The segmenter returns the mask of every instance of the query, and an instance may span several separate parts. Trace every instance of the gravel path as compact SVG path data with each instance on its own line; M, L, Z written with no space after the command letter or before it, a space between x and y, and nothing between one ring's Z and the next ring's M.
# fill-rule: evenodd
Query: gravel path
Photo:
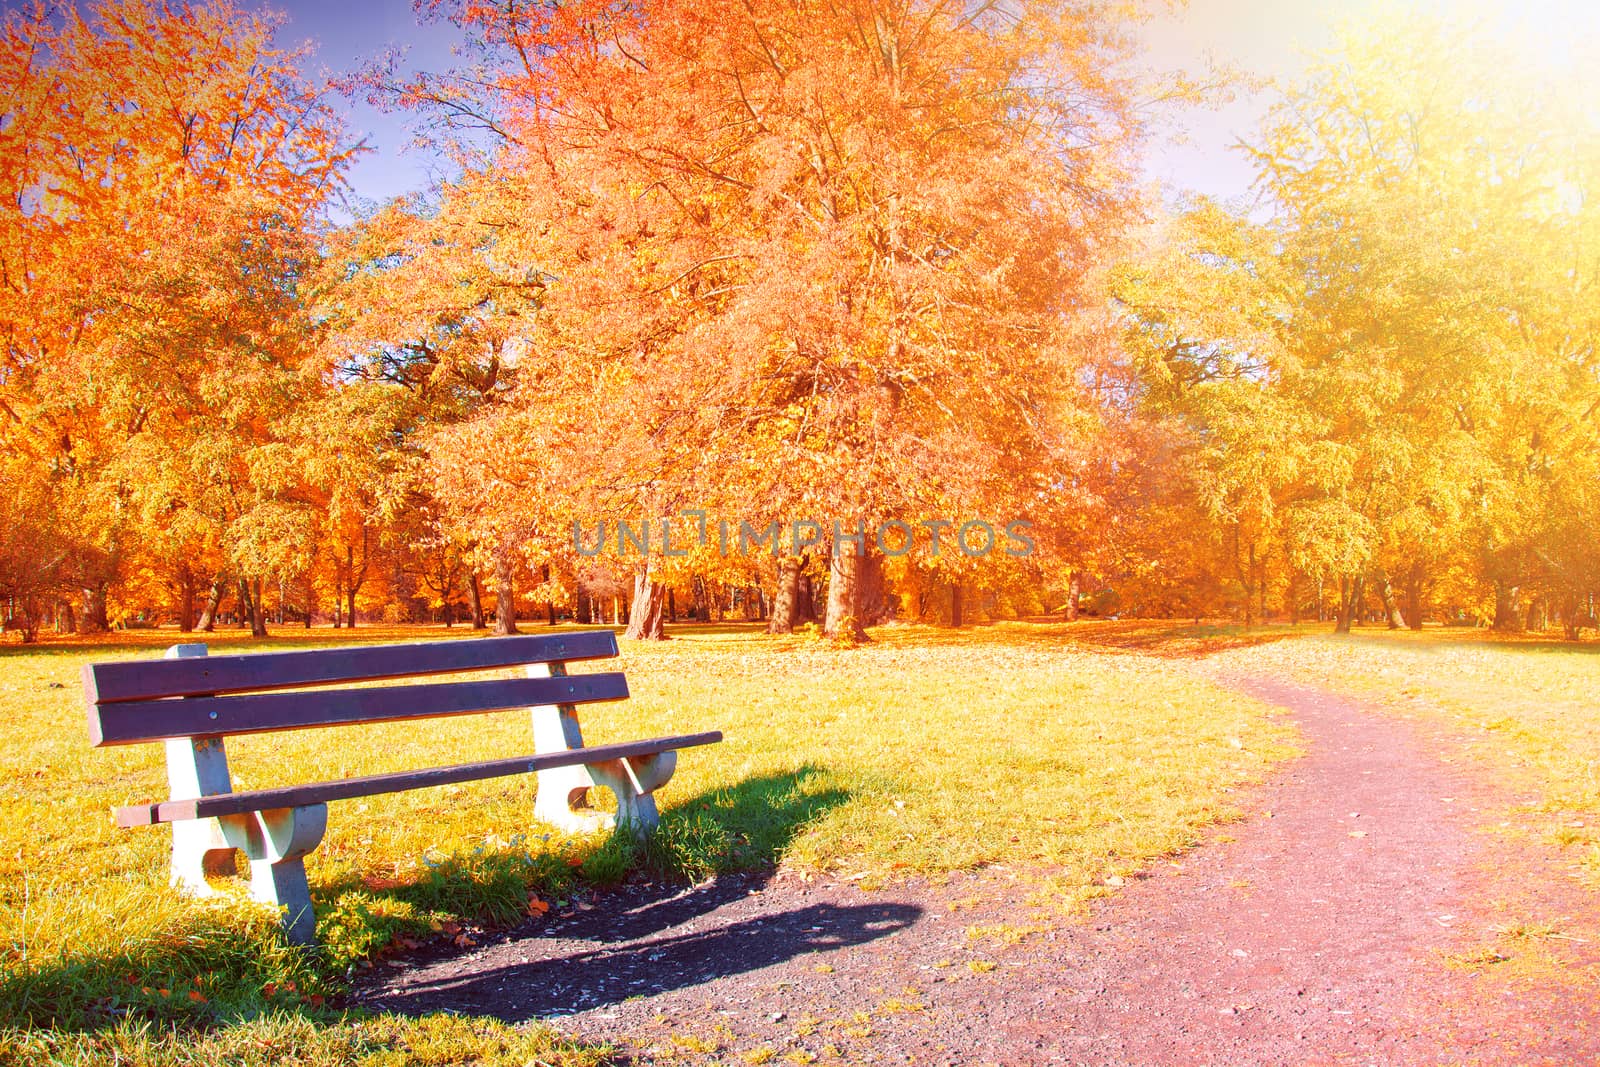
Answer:
M1565 931L1597 925L1592 898L1550 869L1550 857L1479 831L1512 799L1441 757L1444 741L1411 723L1320 691L1237 675L1223 681L1293 712L1308 751L1250 797L1247 819L1098 903L1085 923L1060 922L1029 900L1032 878L1002 869L871 892L794 875L729 877L686 891L631 885L553 920L492 938L470 953L428 958L370 981L356 996L367 1005L408 1012L456 1010L520 1021L543 1017L584 1038L613 1040L638 1062L684 1062L791 1057L793 1062L965 1064L1328 1063L1600 1063L1593 943L1563 935L1563 967L1504 979L1499 956L1480 955L1510 892L1533 914L1560 914Z

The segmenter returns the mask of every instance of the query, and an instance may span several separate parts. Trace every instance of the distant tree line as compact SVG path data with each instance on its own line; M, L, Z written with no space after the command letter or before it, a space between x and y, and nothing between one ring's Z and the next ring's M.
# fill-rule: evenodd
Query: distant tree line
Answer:
M1426 619L1583 631L1600 588L1597 321L1600 148L1581 73L1540 78L1479 32L1417 17L1349 38L1282 96L1253 147L1259 202L1161 209L1140 190L1136 165L1149 98L1193 92L1130 74L1126 11L1043 4L581 1L548 6L441 4L471 65L423 74L375 64L338 85L412 114L454 166L449 180L335 226L328 218L361 147L263 15L220 2L177 8L104 0L83 11L12 10L0 30L0 179L9 204L0 231L0 610L26 641L45 631L176 622L183 630L432 620L514 632L520 620L615 622L648 639L672 619L764 619L779 633L812 623L843 642L892 617L939 621L1094 612L1421 625ZM814 517L852 531L905 521L917 551L888 553L871 536L726 555L695 539L683 555L576 551L573 524L698 516L767 525ZM1028 520L1035 549L1024 555L933 552L924 518Z

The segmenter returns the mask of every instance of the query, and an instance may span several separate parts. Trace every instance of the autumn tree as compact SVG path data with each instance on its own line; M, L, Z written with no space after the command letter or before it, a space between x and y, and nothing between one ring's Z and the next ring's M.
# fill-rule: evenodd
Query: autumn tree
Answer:
M333 112L296 69L297 55L273 47L274 20L223 3L169 6L107 0L82 11L37 4L8 14L0 31L0 70L8 90L0 132L0 177L10 209L0 220L0 404L3 447L49 470L82 598L79 623L105 625L107 591L136 553L197 497L214 533L185 535L164 549L169 565L194 571L222 561L255 567L233 524L274 497L247 468L252 448L269 439L271 421L293 394L285 387L304 345L294 291L311 250L305 239L350 155ZM187 553L219 543L223 555L202 561Z
M1552 444L1594 440L1594 426L1578 413L1592 390L1593 317L1570 298L1593 281L1592 177L1593 129L1564 102L1565 88L1538 78L1514 54L1469 24L1420 17L1345 40L1341 61L1321 67L1275 116L1260 154L1264 181L1294 227L1290 251L1309 285L1300 315L1303 358L1351 464L1345 502L1373 528L1364 573L1351 575L1352 586L1368 577L1386 590L1395 572L1424 562L1413 551L1419 525L1443 532L1471 520L1485 571L1500 591L1499 624L1513 625L1515 589L1540 569L1531 554L1517 551L1519 528L1536 515Z
M1194 435L1195 478L1208 514L1234 532L1229 555L1268 536L1280 538L1291 574L1333 578L1340 584L1339 629L1349 629L1375 592L1390 626L1419 622L1424 587L1464 552L1497 591L1496 625L1520 626L1519 590L1548 578L1552 552L1541 545L1565 509L1544 507L1576 457L1594 445L1593 316L1582 296L1594 277L1593 128L1510 54L1467 23L1409 16L1350 34L1272 113L1253 156L1275 217L1263 224L1201 206L1182 220L1167 248L1123 279L1131 342L1151 370L1144 383L1151 403L1179 416ZM1236 559L1233 567L1248 597L1252 583ZM1584 514L1581 494L1566 504Z
M1128 208L1125 151L1132 133L1127 86L1114 75L1118 27L1109 15L1045 4L843 3L802 10L777 4L578 3L549 7L440 4L477 45L478 66L452 76L384 80L396 100L428 107L443 121L490 132L496 146L475 181L502 199L490 259L548 282L537 317L513 324L528 346L510 406L533 413L582 404L594 433L551 468L554 485L590 484L590 507L652 518L715 500L740 501L752 512L840 522L830 566L828 630L860 635L857 534L884 518L941 507L1014 509L1050 485L1074 402L1076 364L1063 345L1062 325L1085 300L1083 276ZM659 633L659 561L640 564L636 602L645 636Z

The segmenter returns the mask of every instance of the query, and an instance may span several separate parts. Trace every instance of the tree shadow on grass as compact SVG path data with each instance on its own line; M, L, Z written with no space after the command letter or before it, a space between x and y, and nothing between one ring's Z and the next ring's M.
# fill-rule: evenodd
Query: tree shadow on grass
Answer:
M1421 639L1413 642L1415 648L1472 648L1525 653L1594 655L1600 653L1600 640L1588 632L1578 640L1572 641L1546 633L1530 634L1497 634L1481 630L1453 631L1429 629ZM1358 635L1375 641L1384 639L1377 634ZM1404 647L1404 641L1393 641L1397 647ZM1437 638L1436 642L1428 642L1427 638Z
M666 631L669 637L713 637L763 635L767 633L768 623L764 621L728 619L720 622L701 622L688 620L667 624Z
M1199 659L1223 652L1298 638L1307 633L1285 624L1247 628L1239 624L1160 620L1120 620L1116 621L1094 621L1064 626L1061 635L1068 643L1118 652L1139 654L1171 659Z

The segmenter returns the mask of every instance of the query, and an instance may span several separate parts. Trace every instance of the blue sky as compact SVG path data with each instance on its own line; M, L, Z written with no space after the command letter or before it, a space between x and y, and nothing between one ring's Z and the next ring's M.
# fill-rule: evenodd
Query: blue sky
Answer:
M287 16L278 36L283 45L313 44L315 51L306 64L310 74L343 74L392 49L404 50L406 65L421 69L444 69L454 64L455 29L446 24L419 25L409 0L276 0L264 5ZM412 136L405 116L384 113L358 99L343 105L352 133L365 137L373 151L359 159L349 178L356 196L379 201L427 187L437 162L430 152L409 147Z
M1151 54L1160 65L1198 67L1210 56L1266 74L1292 74L1297 47L1325 45L1330 38L1323 19L1330 12L1365 6L1360 0L1330 3L1325 0L1194 0L1186 9L1152 24L1147 33ZM419 25L408 0L276 0L267 5L288 15L280 36L285 43L311 40L318 46L312 70L344 71L390 48L405 48L409 64L425 69L449 66L454 29L446 24ZM1196 111L1173 117L1184 126L1187 144L1165 140L1153 146L1147 169L1151 177L1176 187L1229 198L1246 195L1250 178L1247 166L1227 149L1232 142L1255 126L1263 101L1249 95L1216 112ZM375 151L358 164L350 179L360 197L382 199L425 186L432 160L426 152L406 149L410 137L404 117L385 115L359 100L348 105L351 128L365 131Z
M1197 70L1211 59L1266 77L1291 78L1303 68L1305 52L1325 48L1334 40L1333 21L1382 18L1383 0L1193 0L1152 22L1143 32L1149 60L1160 67ZM317 50L309 65L311 72L344 72L391 48L405 49L409 66L435 70L451 65L455 28L443 23L419 25L409 0L269 0L268 6L287 15L280 39L286 44L312 40ZM1263 93L1239 93L1233 102L1215 110L1189 109L1171 116L1166 132L1151 144L1146 163L1147 176L1174 191L1192 191L1227 199L1247 199L1251 177L1249 166L1231 146L1254 131L1267 103ZM1503 0L1485 5L1490 19L1508 31L1527 31L1538 61L1593 63L1600 54L1600 0ZM411 138L404 116L386 115L359 100L346 105L351 129L364 133L374 150L356 166L350 178L357 197L379 200L426 187L436 162L427 151L407 148ZM1465 0L1429 0L1457 7Z

